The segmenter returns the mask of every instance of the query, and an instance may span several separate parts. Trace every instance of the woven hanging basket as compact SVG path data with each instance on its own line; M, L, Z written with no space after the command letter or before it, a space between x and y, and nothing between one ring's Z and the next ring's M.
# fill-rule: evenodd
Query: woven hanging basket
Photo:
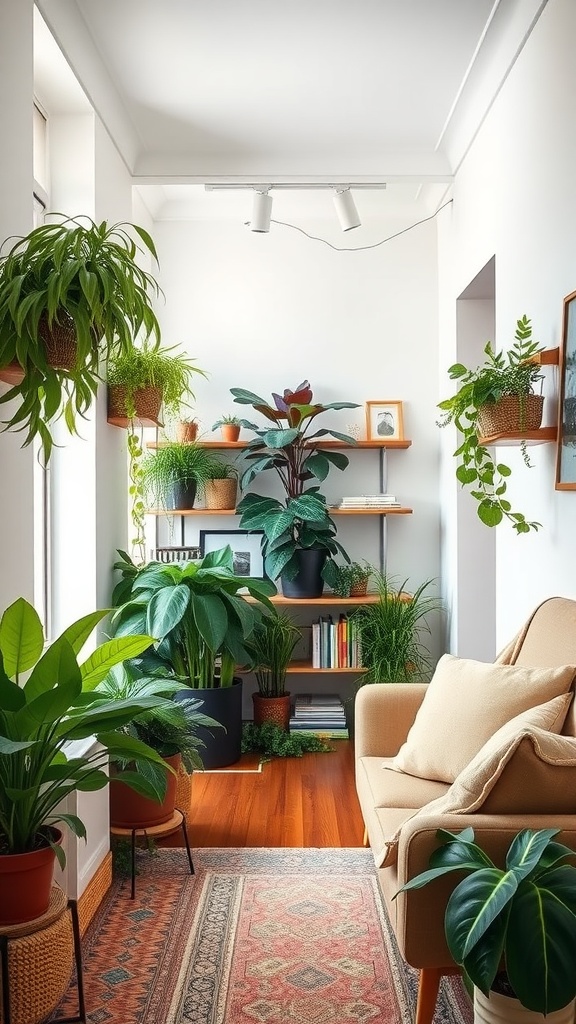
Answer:
M71 371L76 368L77 358L77 347L75 327L71 318L67 318L67 314L60 314L61 322L53 321L49 327L47 317L43 316L39 320L38 332L45 345L47 363L55 369Z
M524 431L532 431L539 428L542 420L544 397L540 395L529 395L524 397L521 402L517 395L503 397L495 403L482 406L478 411L478 431L481 436L491 436L497 434L516 433Z
M237 489L237 482L235 478L219 479L207 480L204 485L206 508L214 510L230 510L235 509L236 505Z
M160 387L149 387L135 390L133 396L134 405L136 410L134 418L143 420L148 419L158 423L162 401L162 391ZM128 388L122 385L108 385L108 418L127 418L127 402Z

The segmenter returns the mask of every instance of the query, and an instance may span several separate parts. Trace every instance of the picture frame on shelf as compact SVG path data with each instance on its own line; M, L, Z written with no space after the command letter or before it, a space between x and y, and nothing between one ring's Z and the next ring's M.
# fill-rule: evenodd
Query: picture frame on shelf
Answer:
M373 401L365 402L366 416L366 440L371 441L404 440L403 414L402 402L397 400L381 401Z
M233 554L233 570L235 575L255 579L265 579L261 542L264 535L264 531L230 530L199 530L199 542L201 558L210 552L218 550L229 545Z
M560 391L558 409L556 476L555 489L560 490L576 490L576 290L563 299L563 317L562 340L560 363Z

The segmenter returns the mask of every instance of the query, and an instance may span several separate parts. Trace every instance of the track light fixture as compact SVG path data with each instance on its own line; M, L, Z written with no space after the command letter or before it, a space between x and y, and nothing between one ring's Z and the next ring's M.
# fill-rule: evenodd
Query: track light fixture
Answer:
M335 189L335 194L333 198L334 204L342 230L347 231L355 228L361 225L361 221L349 186L342 186Z
M272 198L269 194L270 185L264 189L260 190L255 190L253 201L253 208L251 224L250 226L252 231L263 233L269 232L272 206Z

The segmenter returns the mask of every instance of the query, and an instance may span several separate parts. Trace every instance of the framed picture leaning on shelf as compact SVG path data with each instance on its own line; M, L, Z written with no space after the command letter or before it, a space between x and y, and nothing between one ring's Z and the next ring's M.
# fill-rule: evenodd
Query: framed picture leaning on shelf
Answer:
M199 530L199 541L201 558L210 552L221 549L229 545L232 551L233 559L233 571L236 576L257 579L265 579L261 542L264 535L262 531L230 530Z
M402 440L404 436L402 406L402 401L369 401L365 402L366 414L366 440L371 441Z
M563 336L560 365L560 396L558 410L558 431L556 477L556 490L576 490L576 291L564 298L563 323Z

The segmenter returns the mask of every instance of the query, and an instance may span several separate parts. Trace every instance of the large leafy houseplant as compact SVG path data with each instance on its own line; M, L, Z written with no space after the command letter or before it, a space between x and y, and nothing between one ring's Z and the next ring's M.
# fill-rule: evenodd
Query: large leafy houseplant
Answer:
M515 996L525 1008L547 1015L566 1006L576 997L576 973L574 969L574 950L576 946L576 866L567 862L576 856L572 850L555 840L561 829L522 830L513 839L507 853L505 868L496 866L482 848L476 844L473 828L466 828L460 834L438 829L439 848L432 853L429 868L405 884L400 891L419 888L453 871L466 874L453 891L445 908L445 935L451 955L486 997L500 975L502 966Z
M35 609L21 597L3 613L0 623L0 921L25 920L44 912L48 904L51 875L50 859L46 890L41 895L30 881L24 888L32 902L31 914L20 910L20 894L13 890L16 878L1 871L2 857L10 858L11 870L16 870L15 860L46 851L51 860L55 854L63 867L65 859L56 825L65 823L77 837L85 837L86 830L81 818L64 810L63 801L75 790L90 792L108 785L107 765L110 755L162 765L162 758L142 741L118 731L134 717L163 703L165 697L148 695L111 699L95 691L97 686L112 667L127 658L137 657L151 644L151 636L135 635L103 643L82 664L77 660L81 648L106 611L86 615L68 628L46 649L42 626ZM100 744L86 753L78 753L69 743L94 736ZM144 779L140 786L151 798L160 796L165 779L154 785Z
M242 426L255 432L255 437L248 443L245 457L249 465L239 481L243 490L260 474L273 470L279 479L286 495L283 500L251 493L246 495L237 507L241 528L264 531L265 572L274 580L280 576L290 581L296 577L299 567L297 552L302 549L323 548L331 555L339 553L348 558L335 536L337 531L317 482L325 480L332 466L344 471L349 459L342 452L318 448L323 439L330 437L346 445L355 443L354 439L333 429L316 427L317 418L328 411L356 408L357 403L341 402L322 404L314 401L309 381L303 381L295 390L285 389L282 395L272 394L273 404L250 391L239 388L231 388L235 402L252 407L274 426L263 427L247 420L241 420Z
M273 609L268 598L276 593L276 587L269 581L236 576L233 571L231 548L227 547L207 554L202 560L171 564L152 562L137 568L125 552L120 552L121 560L114 565L123 575L114 592L113 603L118 606L113 621L116 636L140 634L143 623L151 627L150 634L157 639L143 664L147 671L161 671L185 681L189 686L201 689L231 686L235 664L247 664L250 659L245 645L264 606ZM239 592L245 589L254 602L249 604Z
M442 428L453 422L463 437L454 454L459 461L456 471L458 481L469 488L473 498L478 502L477 513L484 526L495 527L506 519L518 534L538 530L540 523L528 521L523 513L514 511L506 495L510 468L501 461L496 462L488 448L479 441L482 410L510 396L517 396L519 406L519 431L525 430L527 422L526 406L530 396L534 394L534 385L542 379L539 363L530 360L543 349L532 339L531 321L525 315L517 321L514 343L507 352L495 351L489 341L485 347L485 362L473 370L460 363L453 364L448 371L450 379L460 381L456 394L438 403L443 415L437 424ZM521 448L525 464L530 467L525 441L521 441Z
M97 392L100 360L130 351L137 336L159 343L160 329L151 301L161 293L155 278L137 263L141 253L158 261L153 239L141 226L125 223L110 225L105 221L98 224L86 216L69 218L56 214L59 222L40 225L23 237L6 239L0 259L0 370L14 365L21 370L21 379L0 398L0 403L17 403L4 428L26 431L24 446L39 436L45 460L49 460L53 444L51 425L62 414L69 432L76 432L78 419L87 413ZM52 367L46 354L51 338L71 329L76 348L73 360Z
M363 670L357 684L391 682L421 682L430 677L432 667L430 653L424 642L423 635L431 633L426 616L440 608L439 600L428 594L432 581L428 580L420 584L412 594L407 589L407 579L396 587L393 580L373 569L372 575L377 599L374 603L362 605L353 611L350 617L356 624L360 645Z

